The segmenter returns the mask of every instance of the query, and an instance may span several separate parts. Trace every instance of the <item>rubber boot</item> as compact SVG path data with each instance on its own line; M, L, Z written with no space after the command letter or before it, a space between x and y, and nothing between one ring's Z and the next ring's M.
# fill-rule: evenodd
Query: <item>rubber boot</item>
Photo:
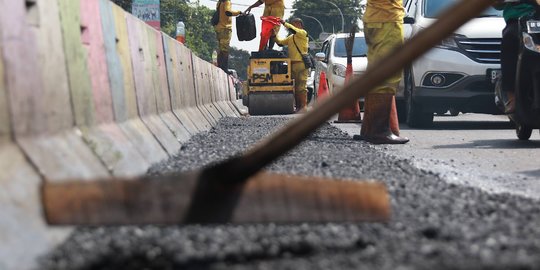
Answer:
M221 68L225 71L225 73L229 74L228 65L229 56L228 52L222 52L222 58L223 56L222 62L223 64Z
M399 122L396 105L395 96L394 96L392 100L392 105L390 115L390 128L393 134L397 136L400 136Z
M217 60L217 64L220 69L225 70L224 67L224 59L223 54L225 53L221 52L218 52Z
M305 92L301 92L303 93L295 93L296 111L294 112L298 113L302 113L306 111L307 109L306 104L307 106L307 93Z
M361 129L361 139L374 144L403 144L409 142L408 138L395 135L390 128L390 121L392 109L392 105L394 98L394 94L368 94L365 104L364 120Z
M273 49L275 42L275 37L273 34L269 39L269 41L267 49L269 50L273 50Z

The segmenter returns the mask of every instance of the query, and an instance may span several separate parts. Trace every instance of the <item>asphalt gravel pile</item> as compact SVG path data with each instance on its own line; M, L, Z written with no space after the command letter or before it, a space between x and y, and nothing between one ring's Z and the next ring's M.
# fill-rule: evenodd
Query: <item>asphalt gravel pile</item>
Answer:
M78 228L68 240L40 260L41 269L401 269L540 269L540 209L538 201L504 194L490 194L475 188L447 183L435 173L413 167L409 160L397 158L385 153L389 146L376 146L356 141L329 124L325 124L295 149L269 166L268 170L293 174L360 179L379 179L386 184L391 197L392 217L389 223L356 223L215 225L209 226L166 226L86 227ZM192 170L237 154L286 122L287 118L250 117L246 118L225 118L213 129L193 137L175 157L150 169L149 174L155 174Z

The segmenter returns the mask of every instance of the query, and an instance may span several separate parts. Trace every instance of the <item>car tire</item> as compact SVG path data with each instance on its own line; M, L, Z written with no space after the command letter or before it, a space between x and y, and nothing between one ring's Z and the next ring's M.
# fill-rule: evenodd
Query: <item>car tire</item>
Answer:
M421 105L413 101L414 85L412 78L412 75L410 71L405 71L405 94L405 103L407 124L413 128L421 128L428 127L432 126L434 117L432 112L424 112Z
M516 123L516 134L519 140L529 140L532 134L532 127L525 125L523 125Z

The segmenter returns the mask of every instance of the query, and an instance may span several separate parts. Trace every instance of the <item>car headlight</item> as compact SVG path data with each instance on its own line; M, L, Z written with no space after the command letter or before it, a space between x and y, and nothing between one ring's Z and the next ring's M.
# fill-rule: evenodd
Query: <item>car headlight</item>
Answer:
M453 34L455 35L451 35L446 38L442 40L440 44L436 45L436 47L444 49L457 49L458 47L458 43L457 45L456 39L460 38L462 36L457 35Z
M523 41L524 45L527 49L535 52L540 53L540 45L538 45L535 43L533 38L527 33L523 32Z
M338 64L333 64L332 69L333 74L341 77L345 77L346 71L346 67L344 65Z

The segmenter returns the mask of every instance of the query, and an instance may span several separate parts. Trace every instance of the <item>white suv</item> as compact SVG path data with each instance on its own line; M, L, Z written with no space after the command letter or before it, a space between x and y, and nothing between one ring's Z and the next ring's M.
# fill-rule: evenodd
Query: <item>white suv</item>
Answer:
M505 23L501 12L490 7L478 17L470 21L459 29L452 35L418 59L409 67L405 69L403 78L398 96L398 110L401 122L406 120L410 127L426 127L432 125L434 113L445 113L446 111L500 114L494 102L494 86L491 82L490 78L500 71L500 46L502 33ZM404 27L406 40L434 22L441 11L456 3L458 0L406 0L404 5L407 14Z
M314 77L314 95L316 98L316 93L319 88L320 73L324 70L328 85L329 92L332 93L344 85L347 60L345 41L349 34L347 33L340 33L338 34L332 34L324 41L320 52L315 55L317 60ZM367 47L363 32L355 33L355 40L352 53L353 78L365 72L367 65Z

